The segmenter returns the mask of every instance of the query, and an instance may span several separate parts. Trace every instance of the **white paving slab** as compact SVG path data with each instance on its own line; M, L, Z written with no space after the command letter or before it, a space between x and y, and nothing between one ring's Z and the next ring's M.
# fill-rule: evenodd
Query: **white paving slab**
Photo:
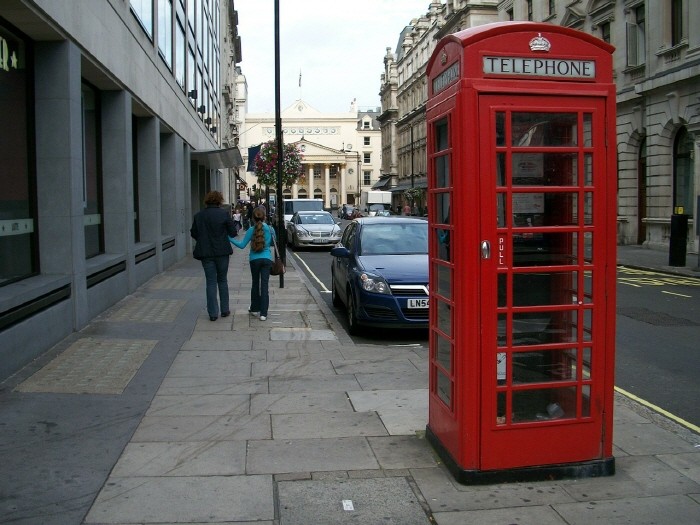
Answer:
M344 392L307 392L303 393L257 394L251 395L250 406L250 414L262 413L281 414L304 413L324 411L337 412L352 412L353 408Z
M153 400L150 407L145 416L191 416L202 415L206 416L237 415L248 415L250 405L250 395L225 395L214 394L210 395L174 395L170 396L156 395Z
M357 436L385 436L387 432L382 422L376 413L372 412L357 413L353 412L317 412L305 414L290 414L272 415L272 421L273 435L275 439L329 438Z
M228 440L271 439L271 430L270 415L264 414L253 416L247 415L202 416L195 415L189 416L170 416L160 417L156 416L144 417L132 438L133 442L197 441L212 440L217 441Z
M129 443L112 471L112 477L140 477L217 475L221 476L245 474L245 463L246 445L245 441L222 441L217 442L201 441L193 442Z
M117 524L140 523L176 523L189 522L200 523L269 520L274 520L272 476L218 476L109 478L86 517L85 523Z
M589 525L593 523L599 523L607 525L652 525L667 524L672 525L681 524L688 525L700 523L700 505L689 497L682 495L669 495L645 498L635 497L624 499L612 499L553 505L554 510L563 517L567 525Z
M366 469L377 469L379 466L370 447L365 438L361 437L349 437L332 439L266 440L261 441L255 440L249 441L246 471L250 474L271 474L300 472L357 470Z
M362 479L349 479L337 481L324 481L308 480L284 482L279 483L280 516L283 525L331 525L375 524L390 525L426 525L430 523L418 500L405 478L394 478Z
M236 376L221 376L213 378L207 377L169 377L164 379L158 391L158 395L199 395L218 394L222 395L264 393L268 393L268 382L266 378L252 378Z

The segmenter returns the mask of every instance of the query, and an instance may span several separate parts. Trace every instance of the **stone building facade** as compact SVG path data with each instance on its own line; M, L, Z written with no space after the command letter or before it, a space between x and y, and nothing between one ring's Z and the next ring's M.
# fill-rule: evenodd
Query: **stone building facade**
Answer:
M383 169L397 192L414 183L422 184L425 167L415 162L416 156L425 159L425 65L437 41L446 34L482 23L511 20L545 22L574 28L594 35L615 46L614 63L617 95L618 209L618 243L623 244L642 244L651 248L668 249L673 212L689 215L688 252L698 252L697 232L695 228L700 187L700 34L692 29L700 24L700 2L689 0L513 0L472 2L465 0L430 2L427 14L413 20L401 34L395 54L388 50L384 60L385 69L381 85L382 103Z
M288 198L322 198L326 209L336 209L344 204L358 204L361 191L370 189L379 179L381 164L381 134L378 120L379 108L361 111L353 101L348 112L340 113L321 113L303 100L299 99L281 112L284 142L295 144L303 155L304 174L297 183L283 189L283 197ZM256 199L261 192L254 172L245 170L248 163L248 149L276 138L274 114L250 114L244 116L241 146L245 163L239 175L245 181L245 189L240 195L241 200ZM250 191L256 185L256 196Z

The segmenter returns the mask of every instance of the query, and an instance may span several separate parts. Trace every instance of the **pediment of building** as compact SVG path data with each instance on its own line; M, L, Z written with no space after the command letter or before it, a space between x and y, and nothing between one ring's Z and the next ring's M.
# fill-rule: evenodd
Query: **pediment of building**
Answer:
M308 118L322 115L323 114L301 99L297 99L293 104L282 110L281 114L282 118Z
M292 143L302 151L302 154L306 163L315 162L338 162L345 157L345 152L303 139Z

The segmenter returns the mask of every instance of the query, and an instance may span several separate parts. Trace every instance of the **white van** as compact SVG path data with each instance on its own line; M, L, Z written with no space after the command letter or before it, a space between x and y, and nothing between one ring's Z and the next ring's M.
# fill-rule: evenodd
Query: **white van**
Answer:
M289 199L283 199L284 207L284 215L285 229L293 214L298 211L324 211L324 202L322 199L300 198L291 198Z

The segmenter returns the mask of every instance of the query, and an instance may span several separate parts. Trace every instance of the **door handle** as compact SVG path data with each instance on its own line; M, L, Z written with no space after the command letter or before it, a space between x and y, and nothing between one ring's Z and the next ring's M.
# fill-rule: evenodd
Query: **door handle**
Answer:
M481 253L482 259L490 259L491 254L490 249L490 245L489 241L485 240L481 242Z

